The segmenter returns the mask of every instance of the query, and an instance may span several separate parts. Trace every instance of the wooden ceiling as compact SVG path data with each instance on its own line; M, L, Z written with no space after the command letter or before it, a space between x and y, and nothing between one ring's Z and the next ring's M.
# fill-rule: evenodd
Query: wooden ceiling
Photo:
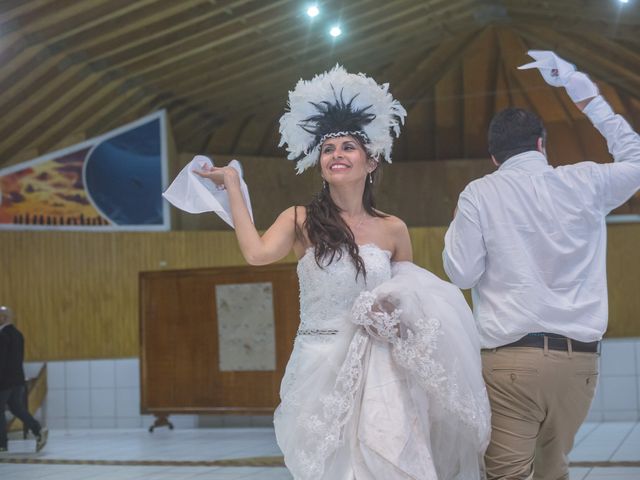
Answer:
M163 108L167 110L178 151L284 156L278 146L277 122L284 109L287 93L299 78L308 78L341 62L350 71L364 71L380 82L390 82L392 92L409 111L406 128L395 148L394 161L486 157L485 131L492 114L507 105L531 107L543 117L565 163L603 147L561 90L549 88L534 71L517 71L514 67L527 61L527 48L552 49L592 75L612 104L638 128L640 115L640 0L623 4L616 0L424 0L320 0L321 14L312 21L306 16L304 0L3 0L0 7L0 166L7 166L89 138ZM326 33L333 21L340 22L344 35L333 41Z

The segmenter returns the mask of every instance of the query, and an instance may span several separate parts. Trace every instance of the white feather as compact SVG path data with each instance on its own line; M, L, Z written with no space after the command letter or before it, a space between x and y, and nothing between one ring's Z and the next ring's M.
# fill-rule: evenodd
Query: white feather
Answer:
M300 125L303 120L317 113L317 109L311 104L326 101L335 101L334 91L343 93L343 98L347 100L355 97L352 104L355 109L372 106L367 112L375 115L374 119L362 129L371 140L367 147L374 158L379 156L390 163L393 140L391 133L397 138L400 133L400 127L404 122L406 112L402 105L388 92L389 84L379 85L372 79L362 74L351 74L338 64L331 70L318 75L309 81L299 80L293 91L289 91L288 110L281 118L279 131L281 135L279 146L287 145L288 159L295 160L304 154L303 158L297 162L296 169L298 174L317 163L320 149L318 145L310 151L316 136L305 131Z

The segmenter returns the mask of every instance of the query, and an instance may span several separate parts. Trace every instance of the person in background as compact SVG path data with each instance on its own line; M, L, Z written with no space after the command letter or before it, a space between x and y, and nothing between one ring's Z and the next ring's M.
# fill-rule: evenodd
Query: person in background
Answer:
M6 452L8 448L7 427L4 412L7 407L12 414L23 422L36 437L36 450L40 451L46 444L48 433L47 428L42 428L40 424L29 412L25 403L26 393L26 387L23 363L24 357L24 337L13 323L14 317L12 310L5 306L0 306L0 452Z

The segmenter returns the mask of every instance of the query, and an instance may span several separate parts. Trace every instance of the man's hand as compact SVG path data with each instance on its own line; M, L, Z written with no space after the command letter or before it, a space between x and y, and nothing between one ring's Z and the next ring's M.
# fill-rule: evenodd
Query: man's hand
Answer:
M580 108L580 103L591 99L599 94L598 89L594 82L590 80L586 74L577 71L574 65L564 60L551 51L530 50L528 53L535 61L518 67L518 69L524 69L537 68L540 72L544 80L550 85L556 87L564 87L572 100Z

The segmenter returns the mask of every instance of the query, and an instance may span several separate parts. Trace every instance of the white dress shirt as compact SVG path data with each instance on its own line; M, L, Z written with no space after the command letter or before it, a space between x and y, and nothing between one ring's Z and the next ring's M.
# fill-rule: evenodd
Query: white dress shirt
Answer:
M607 327L608 311L606 272L606 214L629 199L640 187L640 137L621 116L615 114L603 98L598 95L583 111L605 138L615 162L604 164L586 162L555 168L548 165L546 157L537 151L530 151L511 157L495 172L470 183L460 195L456 215L446 234L443 256L444 268L453 283L464 289L472 288L473 308L483 348L493 348L511 343L529 333L540 332L556 333L584 342L600 340Z

